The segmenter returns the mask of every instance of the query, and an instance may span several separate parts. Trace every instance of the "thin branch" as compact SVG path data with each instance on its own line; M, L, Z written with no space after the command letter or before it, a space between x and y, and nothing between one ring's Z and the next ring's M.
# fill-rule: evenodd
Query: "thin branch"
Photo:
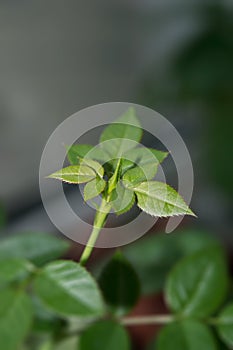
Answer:
M150 315L148 316L129 317L127 317L122 319L121 322L122 324L127 326L140 325L148 325L165 324L173 322L175 320L174 316L168 315Z

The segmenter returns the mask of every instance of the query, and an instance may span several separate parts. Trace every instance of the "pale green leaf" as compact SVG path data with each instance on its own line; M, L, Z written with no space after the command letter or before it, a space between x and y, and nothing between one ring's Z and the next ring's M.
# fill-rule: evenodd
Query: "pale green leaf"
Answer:
M76 144L78 145L67 146L67 157L71 165L78 165L80 160L81 159L85 157L87 153L93 149L93 147L92 145L84 144Z
M209 249L205 249L186 257L177 264L169 274L165 289L166 301L169 307L175 312L184 315L199 317L205 317L211 315L220 307L226 296L228 285L228 276L226 262L224 255L221 249L216 247L212 247Z
M84 200L86 201L91 199L97 196L102 192L103 192L104 188L105 188L106 184L105 180L99 177L97 177L97 178L87 183L84 188Z
M160 332L157 339L154 349L159 350L217 350L217 346L213 335L210 329L205 325L199 322L192 320L183 320L185 321L170 324L163 328Z
M226 345L227 345L231 348L233 348L233 303L231 303L231 304L224 308L223 310L218 317L217 322L217 328L219 335Z
M157 172L158 163L148 163L140 166L136 166L126 171L122 178L123 182L126 187L130 188L134 187L142 182L152 180L155 176Z
M79 346L79 350L130 350L130 344L128 335L125 329L119 324L115 322L110 320L102 321L97 322L91 326L81 334Z
M31 261L37 265L41 265L45 263L55 259L61 256L68 250L69 246L68 242L51 234L32 232L26 233L19 233L5 238L0 241L0 261L3 259L16 258L20 258L27 259Z
M92 180L96 177L96 175L95 171L91 168L87 166L83 165L78 165L74 166L71 166L67 167L55 172L52 174L48 176L48 178L52 178L60 180L68 183L75 184L79 184L91 181Z
M104 169L101 164L96 161L92 160L93 159L84 158L80 160L80 165L83 166L87 166L93 169L100 178L102 178L104 175Z
M0 292L0 341L1 349L6 350L13 350L17 349L24 339L28 332L31 325L32 317L32 310L30 301L28 296L24 292L15 290L5 289Z
M136 116L135 111L133 107L131 107L121 116L112 123L107 126L102 133L100 138L100 142L102 147L112 158L116 158L121 156L126 151L134 147L135 147L135 143L131 141L140 142L142 135L142 131L140 123Z
M134 193L123 186L122 186L121 182L118 182L118 183L115 190L113 191L112 196L111 205L117 215L121 215L121 214L125 213L131 209L135 201L135 197Z
M127 170L127 174L125 174L124 180L128 182L132 182L133 185L139 182L146 181L153 179L157 172L157 168L160 163L167 157L168 153L166 152L156 150L151 148L141 147L133 148L124 154L123 153L122 166L122 174L124 174Z
M165 217L185 214L195 216L195 214L188 207L182 197L172 188L166 184L161 182L153 181L147 181L133 187L137 197L137 205L144 211L152 216Z
M85 268L74 262L70 261L60 261L56 261L47 265L39 274L35 281L35 290L37 294L41 299L43 303L59 314L66 316L91 317L101 316L103 312L103 304L100 292L93 278L85 269Z
M129 160L138 165L141 165L149 163L155 163L159 164L160 163L167 157L168 153L168 152L161 151L151 148L142 147L139 147L132 149L125 153L124 152L123 158Z

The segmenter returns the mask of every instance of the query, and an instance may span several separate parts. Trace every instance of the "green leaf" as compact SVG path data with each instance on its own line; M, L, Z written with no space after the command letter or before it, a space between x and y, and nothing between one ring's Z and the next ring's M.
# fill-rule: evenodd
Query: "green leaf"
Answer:
M99 284L101 288L104 298L108 305L110 309L114 314L121 315L128 313L135 305L137 303L140 293L140 286L137 274L136 273L131 265L123 256L119 251L113 257L111 261L107 264L100 275Z
M221 249L213 248L205 249L185 258L177 264L171 272L168 278L165 290L167 304L174 312L189 316L191 315L197 317L205 317L210 315L216 311L220 307L226 296L228 285L228 276L225 258Z
M113 158L121 157L124 152L134 147L135 147L135 143L131 141L140 142L142 135L142 131L140 123L138 119L135 114L135 111L133 107L131 107L121 116L113 123L109 124L104 130L101 135L100 139L101 147ZM104 142L109 140L111 142Z
M17 258L21 258L29 260L37 265L41 265L47 262L55 259L61 256L68 250L69 246L68 242L51 234L39 233L35 233L30 232L26 233L20 233L6 238L0 241L0 261L3 259Z
M52 174L48 176L48 178L52 178L60 180L68 183L75 184L79 184L84 183L90 181L96 177L96 175L95 171L91 168L87 166L83 165L78 165L74 166L71 166L67 167L55 172Z
M104 189L106 185L106 183L104 179L97 177L97 178L87 183L84 188L84 200L86 201L91 199L99 195Z
M121 182L118 182L115 190L113 191L112 196L112 200L110 203L112 207L117 215L121 215L121 214L125 213L130 210L135 202L135 196L133 192L127 189L123 186L122 186Z
M123 176L123 181L124 185L128 188L133 188L142 182L147 181L148 181L154 178L157 172L157 165L158 164L154 163L153 164L149 163L150 164L145 164L140 167L136 166L126 171Z
M34 333L40 334L44 334L61 331L59 330L66 325L65 321L57 316L56 314L47 308L45 306L42 302L37 296L33 295L31 297L33 310L34 318L33 326L32 331Z
M6 285L15 281L21 281L27 278L33 270L33 268L32 264L25 260L21 259L7 259L5 260L0 260L0 287L2 287Z
M80 341L80 346L79 350L130 350L130 344L128 335L125 329L119 324L112 321L108 320L106 321L100 321L94 324L81 334Z
M43 303L59 314L66 316L93 317L100 316L103 312L103 305L101 296L98 288L93 278L83 267L76 263L71 261L64 261L56 261L49 264L41 271L35 281L35 288L37 295L42 299Z
M87 166L93 169L100 178L102 178L104 175L104 169L101 165L101 164L96 161L92 160L93 159L83 158L81 161L81 165L84 166L86 165Z
M168 152L161 151L151 148L142 147L138 147L133 149L132 149L125 153L124 152L123 158L124 158L138 165L142 165L150 163L152 164L155 163L159 164L160 163L167 157L168 153Z
M123 181L129 186L133 186L141 182L150 180L154 178L156 174L159 163L163 161L167 157L168 153L166 152L159 151L149 148L142 147L138 147L126 152L123 156L124 158L122 164ZM134 166L131 165L134 164Z
M137 205L144 211L152 216L165 217L185 214L195 216L195 214L188 207L180 195L172 188L166 184L161 182L153 181L147 181L133 187L137 197Z
M80 160L81 159L85 157L93 148L93 146L92 145L84 144L79 144L77 145L68 146L67 149L67 157L71 165L78 165Z
M10 289L6 289L1 291L0 292L0 339L1 349L8 350L14 350L19 348L17 347L21 344L28 332L31 324L32 318L32 313L30 301L28 297L24 292L20 291L14 291Z
M124 248L124 254L134 267L139 277L142 288L142 293L147 295L157 293L163 289L168 272L169 272L174 264L181 258L185 256L209 247L219 245L218 241L205 232L196 230L185 230L183 231L178 231L173 235L166 235L163 233L159 234L157 233L153 235L145 237L138 241Z
M104 150L102 149L97 145L98 146L86 145L79 144L77 145L73 145L66 148L68 149L67 156L69 161L71 165L76 165L80 164L80 160L84 158L97 160L102 162L106 162L108 160L108 156Z
M224 309L220 314L218 317L217 322L217 326L218 334L225 344L231 348L233 347L233 303L231 303L231 304L224 308Z
M190 320L186 320L179 323L173 323L163 328L160 332L157 339L157 344L156 349L159 350L217 350L215 340L211 331L207 326L196 321Z

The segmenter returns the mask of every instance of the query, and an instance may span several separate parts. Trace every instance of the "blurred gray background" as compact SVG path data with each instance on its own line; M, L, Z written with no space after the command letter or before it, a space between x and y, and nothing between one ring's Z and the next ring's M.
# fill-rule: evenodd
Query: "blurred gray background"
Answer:
M59 1L0 0L0 7L0 144L1 170L0 198L8 213L11 230L28 229L38 229L53 230L40 202L38 179L39 161L46 141L57 125L70 115L81 109L97 103L116 101L125 101L143 104L153 108L169 119L176 127L184 139L193 159L195 175L195 192L192 206L197 213L202 224L215 229L222 235L230 236L232 221L232 141L232 103L232 60L233 56L232 33L232 1L169 0L159 1L146 0L142 1L125 0L115 1Z

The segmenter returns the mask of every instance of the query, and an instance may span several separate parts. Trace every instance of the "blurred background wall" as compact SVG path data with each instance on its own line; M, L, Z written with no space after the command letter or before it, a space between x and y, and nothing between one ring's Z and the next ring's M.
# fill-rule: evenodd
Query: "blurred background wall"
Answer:
M124 0L79 1L69 0L30 1L0 0L0 134L1 180L0 197L8 212L11 229L53 229L41 205L38 182L38 171L41 154L46 141L57 125L70 115L83 108L98 103L114 101L126 101L143 104L157 110L173 123L184 139L193 159L195 176L195 187L192 207L199 216L199 223L214 230L231 241L232 224L233 164L232 160L233 146L233 20L233 1L170 0L158 1L146 0L142 1Z

